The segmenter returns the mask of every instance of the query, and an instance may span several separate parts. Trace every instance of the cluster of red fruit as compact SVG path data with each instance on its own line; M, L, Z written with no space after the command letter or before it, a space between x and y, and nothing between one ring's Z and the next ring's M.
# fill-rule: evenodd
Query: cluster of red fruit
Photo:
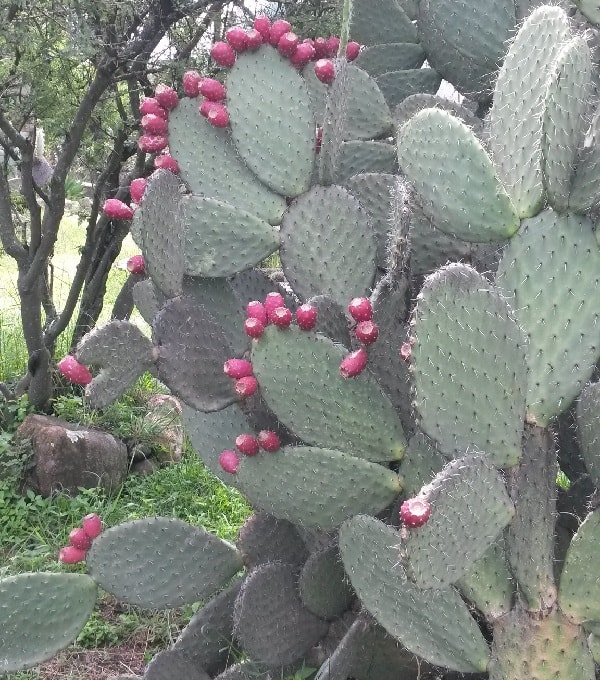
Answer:
M168 136L167 138L169 112L179 104L179 98L175 90L166 84L159 84L155 89L154 97L144 99L140 105L141 121L143 133L138 140L138 148L147 153L158 153L165 150L168 145ZM167 169L177 173L179 168L176 162L170 155L166 154L161 158L155 159L155 167Z
M264 302L252 301L246 306L247 318L245 324L245 331L248 336L254 339L261 337L264 332L266 326L270 323L281 329L286 329L291 325L293 318L291 310L285 306L284 298L280 293L272 292L267 295ZM317 320L317 309L310 304L302 304L296 311L296 321L300 329L308 331L313 329Z
M354 329L355 338L364 345L344 358L340 365L340 375L345 378L354 377L360 374L366 368L368 357L365 347L372 344L377 340L379 333L378 326L372 321L373 311L371 303L367 297L353 298L348 307L348 312L357 323Z
M238 436L235 441L235 448L242 454L246 456L252 457L257 455L261 449L268 452L276 452L282 446L278 436L275 432L268 430L261 430L257 436L245 433ZM241 459L235 450L224 450L219 457L219 464L224 471L232 474L236 473Z
M59 559L62 563L69 564L74 564L84 561L87 552L90 548L93 540L101 534L102 530L102 523L100 518L97 514L93 513L85 516L82 521L82 526L72 530L69 535L69 544L61 549L59 553Z

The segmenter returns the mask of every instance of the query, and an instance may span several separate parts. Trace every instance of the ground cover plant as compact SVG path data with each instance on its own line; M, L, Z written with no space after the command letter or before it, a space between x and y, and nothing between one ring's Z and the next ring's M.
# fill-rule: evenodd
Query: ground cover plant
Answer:
M241 492L255 510L232 543L193 523L153 515L89 534L91 545L62 574L24 573L0 581L0 608L9 613L5 669L20 669L51 656L78 634L93 608L98 586L129 604L159 609L205 601L172 647L157 654L144 670L145 679L280 677L305 666L319 666L318 679L453 678L471 674L498 680L596 677L600 595L598 577L598 397L600 250L594 221L599 195L593 58L584 28L597 18L585 2L580 11L510 2L365 2L346 2L340 44L301 43L288 24L258 21L252 31L233 33L213 48L213 58L226 69L222 88L192 72L185 73L182 96L162 85L145 107L140 148L158 155L160 170L135 191L137 208L110 202L105 210L131 222L149 278L134 289L137 307L153 328L150 339L128 322L112 322L89 333L77 347L76 360L91 371L85 390L90 407L104 409L144 371L153 371L183 401L187 432L208 469ZM443 76L470 97L460 105L434 97ZM285 280L270 279L254 266L278 249ZM234 641L243 657L233 660L223 639Z

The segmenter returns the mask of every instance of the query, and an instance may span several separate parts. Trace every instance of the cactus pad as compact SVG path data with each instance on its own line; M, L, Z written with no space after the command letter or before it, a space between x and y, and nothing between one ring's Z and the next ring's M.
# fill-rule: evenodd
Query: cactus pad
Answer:
M104 531L94 542L87 556L87 564L91 575L99 585L122 601L146 608L170 608L192 603L210 596L227 582L242 566L241 556L235 547L204 530L176 519L159 517L152 517L127 522Z
M569 207L574 211L583 213L597 208L600 201L600 195L597 189L600 178L600 107L594 113L592 124L586 135L580 152L571 187L569 198Z
M341 143L335 170L335 180L340 183L359 173L393 173L397 171L397 154L394 146L385 142L373 141L350 141Z
M425 52L419 44L411 43L390 43L386 44L377 44L361 50L355 64L375 78L385 73L410 69L417 69L421 67L425 59Z
M350 605L354 595L346 576L337 545L334 544L319 551L312 553L303 568L298 583L301 598L304 604L308 609L321 618L328 620L334 619L341 615Z
M167 649L155 655L146 668L144 675L144 680L210 680L210 676L201 668L197 666L193 659L184 650L178 649Z
M418 37L416 28L399 3L395 0L384 0L374 3L370 0L353 0L350 21L350 34L352 39L364 45L374 45L384 43L404 42L417 43Z
M394 71L382 74L376 78L377 84L384 96L386 101L390 107L394 107L401 103L406 97L421 93L434 95L438 90L440 86L442 78L436 70L429 68L418 68L404 70Z
M594 482L596 487L600 489L600 382L588 384L581 392L577 405L577 426L582 455L585 461L586 467Z
M317 309L317 321L314 330L337 343L349 348L351 347L351 342L348 319L342 306L326 295L318 295L309 299L307 302Z
M136 283L133 288L133 298L135 305L145 322L151 326L156 315L160 310L165 301L165 297L157 288L153 283L151 279L145 279Z
M394 110L394 119L397 126L402 126L417 113L422 110L432 108L438 108L447 111L471 128L476 135L481 138L483 131L483 125L482 120L475 115L469 108L452 100L446 99L440 96L422 93L412 95L403 100Z
M409 441L402 465L403 493L408 497L414 496L442 470L448 461L439 451L431 440L421 432L417 432Z
M296 566L302 565L308 557L308 552L305 544L299 532L292 523L263 513L257 513L250 516L240 529L236 544L242 555L244 564L248 570L268 562L279 562Z

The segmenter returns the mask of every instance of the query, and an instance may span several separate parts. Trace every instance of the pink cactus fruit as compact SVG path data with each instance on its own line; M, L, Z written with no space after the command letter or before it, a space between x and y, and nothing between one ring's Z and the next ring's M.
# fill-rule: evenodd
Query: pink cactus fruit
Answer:
M264 304L259 301L256 300L249 302L246 308L247 315L248 317L257 319L262 322L263 326L266 326L268 323L268 318L267 311Z
M351 316L358 322L372 320L373 314L372 306L370 300L365 297L360 297L358 298L354 298L349 302L348 310Z
M248 50L254 51L258 49L264 42L262 34L254 28L247 30Z
M202 81L202 76L198 72L194 70L184 72L182 80L183 90L187 96L193 98L199 96L199 91L200 85Z
M168 145L168 138L164 135L160 135L142 134L138 140L138 148L145 153L157 153L165 149Z
M352 42L348 42L346 49L346 59L350 62L355 60L359 55L361 47L359 43L354 41L350 41Z
M235 387L236 392L240 397L245 398L254 395L258 390L258 382L254 376L248 376L236 380Z
M265 326L260 319L250 317L246 319L244 326L245 333L251 338L256 339L262 336L265 330Z
M86 533L84 529L80 527L72 529L69 535L69 541L72 546L81 550L86 551L91 547L91 539Z
M405 526L409 528L416 528L424 525L428 520L431 514L431 508L429 503L425 500L421 498L416 497L414 498L408 499L402 503L400 510L400 517Z
M88 368L82 364L79 363L75 357L71 355L67 355L62 360L58 362L57 367L61 374L73 383L85 386L91 382L93 378Z
M85 551L78 548L72 545L69 545L62 548L59 553L59 559L61 563L68 564L76 564L84 561L86 555Z
M254 456L258 454L260 448L258 439L252 435L248 434L240 434L235 441L236 448L243 454L247 456Z
M142 101L140 105L139 110L142 116L151 114L156 115L164 119L168 119L168 111L160 105L156 98L147 98Z
M147 114L142 117L141 122L142 127L147 134L154 135L163 135L167 133L168 129L168 121L154 114Z
M340 39L336 36L332 36L327 39L328 56L332 58L336 57L338 52L340 43Z
M179 98L175 90L171 87L165 84L158 84L155 89L154 97L158 102L161 107L169 111L175 108L178 104Z
M312 59L315 53L314 47L309 43L304 42L300 44L290 58L291 63L299 70L302 70Z
M91 513L83 517L82 523L82 527L85 532L92 540L96 538L101 534L102 530L102 522L100 517L95 513Z
M318 60L328 57L329 51L328 40L322 37L318 37L313 41L313 45L315 50L315 59Z
M270 37L271 21L267 16L263 15L258 15L254 20L253 25L254 29L258 31L261 35L264 42L268 42Z
M271 320L271 315L274 310L279 307L285 307L285 301L283 297L280 293L275 292L271 292L266 296L264 304L268 319Z
M137 203L141 201L146 188L147 182L145 178L135 178L130 184L130 195L133 201Z
M222 104L218 103L213 103L213 105L208 112L206 117L209 123L218 128L225 128L229 123L229 114L226 107Z
M263 430L259 432L257 437L260 447L264 450L268 452L274 452L278 450L281 446L280 440L278 436L275 432L267 430Z
M356 327L355 332L356 338L365 345L369 345L373 343L377 340L379 333L378 325L371 321L360 321Z
M278 19L271 26L269 36L269 41L272 46L277 47L279 41L284 34L290 32L292 27L290 23L285 20Z
M232 47L227 42L219 41L213 45L210 53L213 60L219 65L226 68L230 68L234 65L236 58L236 54Z
M229 450L224 450L219 456L219 463L222 469L226 472L231 474L235 474L239 466L240 460L239 456L235 451Z
M360 374L365 368L367 364L368 355L364 348L360 348L346 356L341 362L339 371L341 376L344 378L354 377Z
M237 53L242 52L248 49L248 36L245 30L240 27L232 27L226 33L226 41Z
M292 57L297 50L299 43L299 39L297 35L290 31L283 34L279 40L277 44L277 49L279 53L283 56L288 57Z
M335 75L335 70L333 62L329 59L323 59L316 60L315 64L314 69L316 77L322 82L326 84L330 84L333 82Z
M313 329L316 325L318 314L316 307L309 304L302 304L296 311L296 321L298 326L303 330L308 331Z
M156 156L154 160L154 167L157 169L164 169L169 171L174 174L178 174L180 170L178 162L168 153L164 153Z
M253 367L250 362L242 359L234 359L227 360L224 364L224 373L231 378L238 379L253 375Z
M277 327L283 329L288 328L291 324L293 316L291 310L284 306L275 308L271 311L269 317L272 323Z
M136 275L140 275L145 273L145 261L143 255L138 254L131 257L127 260L127 270L132 274Z
M205 78L200 85L199 92L207 99L213 102L220 102L224 100L226 96L226 90L222 83L215 79L211 78Z
M105 215L111 219L122 219L126 220L132 218L134 213L130 206L118 199L107 199L103 206L103 211Z

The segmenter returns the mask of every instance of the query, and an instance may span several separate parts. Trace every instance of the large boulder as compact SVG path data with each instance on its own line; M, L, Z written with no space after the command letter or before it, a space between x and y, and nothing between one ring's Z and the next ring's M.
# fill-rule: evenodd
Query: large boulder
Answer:
M16 441L30 440L32 449L31 465L27 471L24 481L25 485L44 497L50 496L54 491L62 491L71 494L76 494L79 488L102 487L108 491L115 491L121 486L128 472L128 456L125 444L108 433L103 431L90 429L53 417L32 414L26 417L16 433Z

